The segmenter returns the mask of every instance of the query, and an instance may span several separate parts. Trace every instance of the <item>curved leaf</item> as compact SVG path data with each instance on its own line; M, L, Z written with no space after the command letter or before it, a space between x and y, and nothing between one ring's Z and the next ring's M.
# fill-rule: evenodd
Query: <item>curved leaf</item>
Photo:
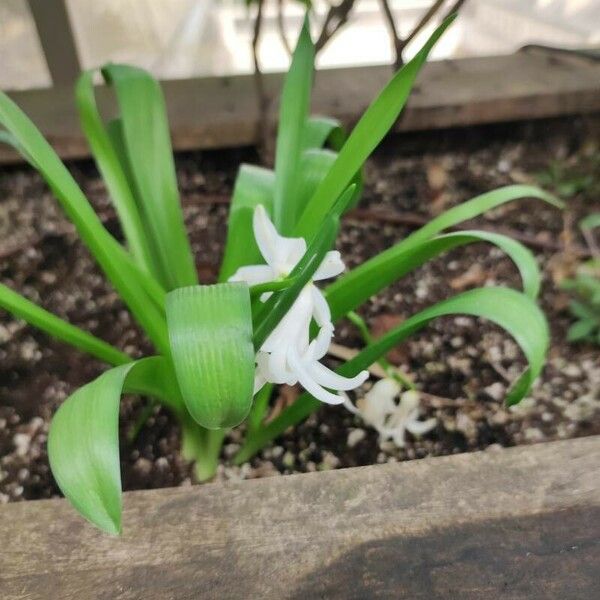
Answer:
M437 317L455 314L464 314L488 319L506 330L517 341L530 365L513 386L507 398L508 405L515 404L523 398L542 369L549 344L549 331L544 315L534 302L523 294L511 289L490 287L471 290L443 301L420 312L407 320L367 347L337 370L339 374L351 377L368 367L398 344ZM235 459L236 465L246 461L262 447L281 434L289 427L298 424L323 404L308 394L304 393L293 404L267 425L249 436Z
M184 402L191 416L201 425L209 429L232 427L240 423L247 415L252 404L255 364L252 337L252 320L249 287L243 283L224 283L208 286L196 286L176 289L168 294L166 308L171 350L175 370Z
M540 288L541 276L534 256L526 247L509 237L499 234L483 231L463 231L439 236L405 248L402 242L375 256L341 277L325 289L325 293L332 312L332 318L336 320L356 308L389 285L430 260L449 250L464 245L484 241L494 244L504 251L515 263L521 275L525 294L532 298L536 298Z
M68 217L74 224L80 236L115 288L131 310L135 318L148 334L157 348L163 353L167 349L166 328L162 314L149 293L155 287L151 277L141 271L121 245L106 231L93 209L72 176L51 147L31 121L6 94L0 92L0 124L6 128L24 156L41 174L59 201Z
M159 84L145 70L125 65L107 65L101 70L107 82L114 86L120 110L124 143L137 194L138 207L148 233L158 263L154 270L161 274L160 281L167 290L183 286L197 284L198 280L191 248L185 229L178 191L169 130L163 96Z
M419 243L433 236L446 229L473 218L501 205L515 200L525 198L540 199L558 208L564 208L564 203L551 194L535 186L527 185L509 185L482 194L447 210L407 237L402 243L404 248Z
M177 410L182 410L177 397L178 392L172 371L167 361L160 357L153 357L112 368L68 397L55 414L51 424L48 440L48 453L52 471L58 485L65 496L82 515L106 533L117 534L121 532L121 513L122 509L119 452L118 422L120 398L123 393L142 393L159 397L163 403Z
M334 151L339 152L346 140L347 136L339 120L334 118L319 116L311 116L307 121L304 127L302 149L304 150L324 148L327 144Z
M86 136L99 170L103 177L121 223L126 240L131 251L138 264L146 271L156 276L161 274L152 271L152 257L149 243L146 238L142 221L137 207L136 202L125 173L121 166L118 155L104 126L97 107L93 84L93 71L85 71L80 75L75 88L76 102L82 128Z

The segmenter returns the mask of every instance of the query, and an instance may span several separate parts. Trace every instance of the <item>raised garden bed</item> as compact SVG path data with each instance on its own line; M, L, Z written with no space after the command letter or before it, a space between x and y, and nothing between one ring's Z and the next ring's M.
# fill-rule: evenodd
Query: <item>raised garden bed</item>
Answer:
M124 499L126 526L122 538L106 536L82 520L63 500L11 504L0 511L0 590L3 600L60 598L133 599L315 598L476 599L551 600L596 598L599 590L600 534L600 436L590 438L396 464L223 485L126 493Z
M390 136L366 166L366 186L361 206L345 216L338 246L350 268L402 238L432 216L487 189L512 183L535 182L545 172L546 184L563 190L561 177L582 182L574 185L564 213L538 204L506 205L466 225L508 233L535 250L544 278L540 304L551 323L552 349L543 376L518 408L506 409L503 402L509 383L524 366L518 347L498 328L471 318L442 318L387 357L414 380L420 391L421 415L435 420L435 429L419 439L409 435L403 448L379 441L375 432L342 407L324 407L292 432L286 432L248 462L237 467L230 460L239 448L240 433L234 429L227 437L216 478L222 481L340 468L489 449L487 453L270 481L128 495L125 539L116 541L91 531L73 515L63 518L64 502L14 503L0 510L8 525L0 534L40 550L35 554L14 552L8 540L0 551L7 597L42 596L52 586L62 598L91 592L99 597L496 597L510 586L512 597L589 597L599 582L594 577L598 474L592 471L600 434L600 368L596 346L566 343L568 296L555 283L589 252L571 224L598 207L598 115ZM22 166L5 167L0 174L0 278L50 310L135 356L146 354L150 346L98 271L37 174ZM45 449L49 420L65 396L99 374L104 366L3 315L0 323L0 502L54 497L59 493L49 471ZM364 308L363 314L376 336L408 315L447 296L476 286L519 283L514 266L495 249L479 244L450 252L382 293ZM248 148L180 154L176 160L187 226L202 283L214 282L221 255L231 187L241 161L257 162L256 150ZM128 398L121 404L121 466L125 490L190 485L195 480L190 466L179 455L179 427L166 410L157 408L148 414L143 398ZM577 113L593 112L599 96L587 90L584 79L570 77L568 65L585 64L588 75L596 67L578 56L559 60L563 96L542 90L550 88L542 76L535 117L568 113L556 98L572 98ZM86 160L69 165L111 233L122 235L94 166ZM418 110L435 110L455 125L489 121L496 96L479 96L480 105L448 117L460 104L460 94L452 99L454 108L417 108L414 129L428 128L419 125ZM522 116L523 102L533 95L518 88L507 106L499 104L497 120ZM177 147L194 146L203 124L186 136L181 124L193 120L194 111L174 122ZM347 350L361 344L355 328L344 321L338 328L336 341ZM270 407L271 419L295 397L295 388L283 388ZM77 157L83 150L65 134L54 139L64 155ZM240 125L238 142L256 140L256 115ZM590 438L503 451L502 447L591 435ZM584 550L556 566L566 548ZM353 97L348 114L363 109ZM542 556L535 564L521 559ZM33 563L44 565L37 576ZM188 532L198 531L197 543Z
M589 54L529 48L511 55L441 61L426 64L395 129L403 131L424 130L590 113L600 111L600 99L597 82L600 77L600 63ZM262 137L256 83L253 75L229 77L213 77L163 82L174 148L178 150L236 147L257 143ZM64 85L59 87L11 93L11 97L36 123L62 158L89 157L89 149L81 130L73 101L72 86ZM312 104L314 113L332 116L348 123L354 122L390 77L390 66L332 69L317 74ZM277 97L283 80L280 74L264 75L264 87L270 99ZM99 88L98 103L108 113L115 108L107 89ZM10 148L0 145L0 162L20 160ZM276 117L276 106L272 105L268 119L273 123Z

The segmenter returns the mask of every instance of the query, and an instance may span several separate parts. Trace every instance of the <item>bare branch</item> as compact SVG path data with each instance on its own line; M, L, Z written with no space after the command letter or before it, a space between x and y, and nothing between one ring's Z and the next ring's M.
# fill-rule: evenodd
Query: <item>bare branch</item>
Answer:
M293 54L286 34L283 16L284 8L284 0L277 0L277 23L279 35L283 45L289 57Z
M347 22L350 12L354 5L355 0L343 0L337 5L332 5L329 9L324 21L321 32L315 45L315 50L317 54L330 40L337 31Z
M259 127L260 128L259 137L262 140L260 145L263 152L268 152L267 148L269 139L268 124L268 117L269 99L266 92L258 54L258 49L262 27L263 19L263 12L264 0L257 0L257 13L254 22L252 44L252 51L254 66L254 75L258 105Z
M404 41L403 39L402 48L403 49L416 37L435 15L443 5L445 0L436 0L428 10L423 16L412 31Z
M455 13L458 13L465 2L467 0L457 0L449 9L445 14L442 20L444 20L451 15Z
M403 45L398 33L395 22L394 17L389 5L388 0L380 0L385 19L388 27L390 37L392 40L392 44L395 55L394 62L395 68L397 69L401 67L403 63L402 53Z
M255 73L261 74L261 70L258 55L258 47L262 27L263 17L263 10L264 0L257 0L257 12L254 23L252 43L252 50Z
M403 40L400 38L393 14L387 0L380 0L395 52L395 69L400 68L404 63L402 55L404 50L409 43L413 41L418 34L424 29L444 5L445 0L435 0L430 7L421 18L409 35ZM466 0L456 0L441 19L443 20L452 14L458 12Z

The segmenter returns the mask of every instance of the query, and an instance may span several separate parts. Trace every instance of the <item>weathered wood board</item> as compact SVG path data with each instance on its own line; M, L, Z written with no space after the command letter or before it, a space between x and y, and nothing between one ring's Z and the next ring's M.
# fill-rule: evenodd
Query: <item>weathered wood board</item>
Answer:
M309 599L324 598L465 599L589 600L600 597L600 437L385 465L226 484L126 493L123 537L108 537L81 520L63 500L18 503L0 507L0 597L4 599L163 599Z
M407 106L397 126L397 130L421 130L577 114L600 111L600 61L559 53L531 50L505 56L451 60L430 63L425 66ZM253 75L169 81L164 83L174 146L177 150L232 147L253 144L259 139L260 119ZM356 120L391 76L390 66L336 69L317 73L312 112L338 117L350 125ZM10 93L12 97L40 128L63 158L88 157L89 151L80 129L74 106L73 90L70 86ZM104 87L98 90L98 103L108 115L114 111L110 95ZM281 85L281 75L266 75L265 87L273 98ZM19 159L12 150L0 145L0 163ZM270 116L272 122L277 111L275 106Z

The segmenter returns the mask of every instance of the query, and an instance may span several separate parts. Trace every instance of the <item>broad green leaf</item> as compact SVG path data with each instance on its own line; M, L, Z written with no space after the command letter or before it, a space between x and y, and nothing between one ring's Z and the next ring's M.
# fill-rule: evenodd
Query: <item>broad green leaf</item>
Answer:
M335 201L360 169L365 161L393 125L406 102L417 75L433 46L453 20L453 16L445 20L435 31L420 51L395 75L365 112L339 153L338 158L326 177L321 183L306 207L294 231L298 235L309 238L314 234L320 223Z
M95 258L113 285L158 349L162 352L168 351L166 328L163 317L155 303L148 294L148 290L153 287L152 278L140 270L133 262L130 256L123 248L105 229L74 179L48 143L30 120L5 94L0 92L0 123L16 141L24 156L40 173L56 196L68 217L74 224L80 236Z
M153 265L149 242L146 238L143 225L130 184L120 163L118 155L105 128L97 107L93 84L93 71L86 71L81 74L76 85L76 101L82 128L85 134L100 172L105 182L122 226L124 234L131 252L137 263L147 272L157 276L161 274L152 271Z
M240 167L235 183L230 208L227 236L224 255L219 276L219 281L224 282L242 266L254 264L260 264L264 262L254 238L252 223L254 210L258 204L262 204L268 214L272 214L274 183L274 174L272 170L245 164Z
M302 147L304 151L312 149L320 149L327 145L334 151L339 152L346 140L347 136L339 120L330 117L312 116L307 121L304 126Z
M131 171L138 195L139 209L159 263L154 270L161 273L160 281L168 291L182 286L194 285L198 282L194 261L185 228L180 204L168 124L163 96L159 84L145 70L125 65L107 65L102 70L105 79L115 88L123 130L123 137Z
M153 357L112 368L90 383L77 390L60 406L51 423L48 440L48 451L51 468L55 479L63 494L84 517L107 533L118 534L121 530L121 513L122 509L119 452L118 422L120 398L123 393L142 393L156 396L164 403L180 410L177 397L177 389L172 371L167 361L160 357Z
M524 397L541 371L549 343L549 331L544 315L534 302L522 293L506 288L491 287L471 290L443 301L416 314L365 348L351 360L341 366L337 371L341 375L352 377L368 367L394 347L438 317L456 314L464 314L488 319L506 330L520 346L528 362L529 366L513 386L506 399L509 405L515 404ZM235 459L236 465L246 461L261 448L290 427L296 425L322 406L320 402L305 392L293 404L267 425L249 436Z
M167 319L173 362L183 399L190 414L199 424L209 429L232 427L239 424L247 415L252 404L255 365L252 338L252 320L249 287L243 283L222 283L214 285L180 288L169 293L167 297Z
M300 156L302 151L304 127L308 117L314 62L314 47L309 33L308 20L305 19L292 60L290 68L285 78L281 98L275 160L275 181L273 211L274 224L281 235L290 235L295 225L295 217L298 212L296 202L296 185L298 180Z
M0 306L16 317L21 319L47 333L57 339L84 351L111 365L121 365L131 361L130 357L102 340L83 330L67 322L23 297L5 285L0 284Z
M402 242L375 256L341 277L326 289L326 296L332 311L333 319L340 318L363 303L389 285L430 260L449 250L464 245L484 241L498 246L514 261L521 275L525 292L530 298L535 298L539 292L541 277L535 258L529 250L518 242L506 236L484 231L464 231L439 236L410 246L404 250Z

